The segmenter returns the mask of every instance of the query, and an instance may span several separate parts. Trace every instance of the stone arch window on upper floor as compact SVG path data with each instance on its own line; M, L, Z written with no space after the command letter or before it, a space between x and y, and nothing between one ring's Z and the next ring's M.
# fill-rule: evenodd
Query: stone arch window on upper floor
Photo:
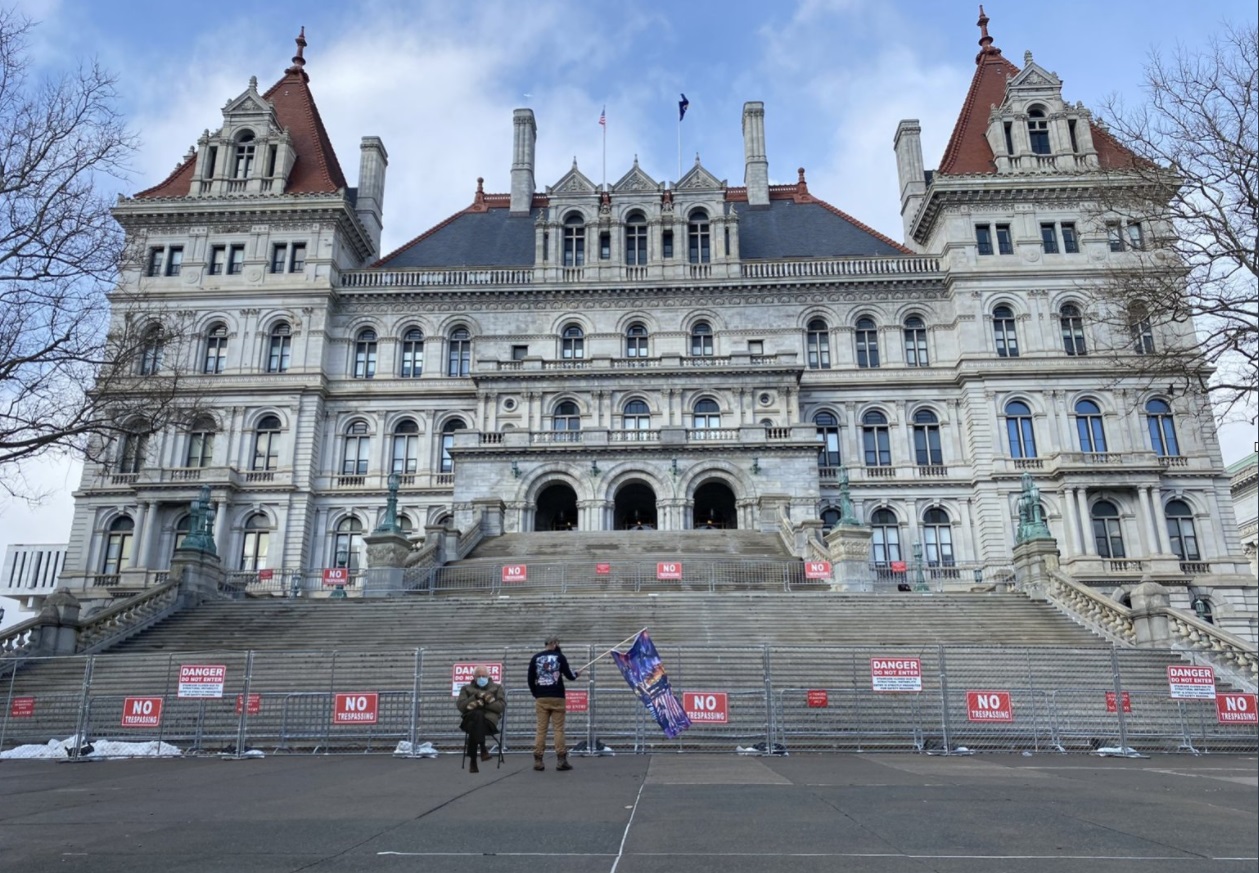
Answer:
M645 431L651 429L651 419L650 410L646 402L640 399L632 399L625 404L622 414L622 428L627 431ZM638 437L638 433L632 436Z
M239 563L239 570L246 572L255 572L267 568L271 526L266 514L259 512L254 512L244 521Z
M1050 138L1048 126L1048 121L1043 107L1032 107L1028 113L1028 132L1031 151L1038 155L1047 155L1051 154Z
M863 316L857 320L855 334L857 367L862 368L876 368L880 367L878 340L878 329L874 319L868 316Z
M117 517L110 525L107 534L101 569L101 573L107 575L116 575L130 563L135 526L134 521L127 515Z
M391 464L391 472L399 474L413 474L417 472L418 466L418 443L419 427L413 419L404 419L395 426L392 439Z
M946 510L937 506L927 510L923 517L923 526L924 556L929 567L952 567L956 563L953 549L951 519Z
M625 252L626 264L630 266L643 265L648 264L648 247L647 222L643 213L639 211L634 211L626 218L625 231Z
M266 415L259 420L254 433L254 449L251 464L251 470L260 471L274 470L278 468L281 431L281 423L278 417L274 415Z
M216 427L214 420L207 417L201 417L194 422L189 431L184 466L188 468L202 468L210 466L213 460L213 449Z
M574 212L565 217L563 229L563 245L562 254L564 267L578 267L583 266L585 261L586 231L584 220L580 214Z
M713 357L714 351L713 329L706 321L696 322L691 331L691 337L690 352L692 357Z
M1131 306L1128 314L1129 328L1135 353L1140 355L1155 354L1155 344L1152 327L1152 322L1145 306L1138 303Z
M1114 504L1107 500L1100 500L1093 505L1090 513L1096 547L1100 557L1111 559L1126 559L1125 545L1118 510Z
M1080 451L1087 453L1105 453L1107 449L1102 414L1099 406L1094 400L1082 399L1075 404L1074 409Z
M584 332L580 326L575 324L569 324L563 328L561 339L561 356L563 360L568 361L582 360L585 356L584 337Z
M235 150L232 174L232 179L241 180L249 178L254 164L256 147L254 133L249 130L243 130L237 136L235 142Z
M555 437L556 441L577 441L581 427L580 410L574 401L569 400L557 403L552 416L552 430L556 432Z
M807 324L806 339L807 365L811 369L829 369L831 365L829 342L829 326L824 319L814 319Z
M1086 356L1087 350L1081 309L1075 303L1067 303L1060 306L1059 315L1061 334L1065 353L1070 356Z
M1011 307L1003 304L995 307L992 311L992 326L995 347L998 357L1019 357L1019 350L1016 323L1014 313Z
M375 377L377 365L378 347L378 337L376 331L372 329L364 329L358 333L355 343L354 372L354 378L361 379L370 379Z
M1199 562L1201 558L1192 512L1188 504L1181 500L1168 501L1164 511L1168 535L1172 551L1181 561Z
M938 466L943 464L940 430L938 419L935 413L928 409L920 409L913 414L913 439L916 465L921 466Z
M118 472L124 474L136 474L143 468L147 452L148 440L147 425L141 421L134 421L123 434L118 456Z
M455 432L466 428L466 425L462 419L455 418L446 422L442 429L439 468L440 473L453 473L453 458L451 452L453 445Z
M924 367L929 366L929 360L927 342L927 332L924 320L920 316L914 315L906 318L903 329L906 365L912 367Z
M1169 404L1160 398L1149 400L1145 407L1148 431L1153 451L1160 457L1177 457L1181 454L1176 433L1173 413Z
M881 412L874 409L865 413L862 418L862 437L865 467L891 467L890 446L890 437L887 417Z
M644 325L636 322L630 325L626 330L625 345L625 354L627 358L644 358L648 356L648 331Z
M224 371L228 344L228 333L226 325L222 322L216 322L210 326L205 335L205 352L203 366L203 372L207 374L219 374Z
M899 523L895 514L889 509L883 508L875 511L871 518L872 535L871 540L872 560L878 568L888 569L892 563L903 561L899 535Z
M1021 401L1011 401L1005 405L1004 411L1010 457L1016 459L1037 458L1037 453L1032 413L1028 405Z
M288 322L279 322L270 331L268 347L267 372L272 373L283 373L288 371L291 365L292 343L292 331Z
M367 422L360 419L352 422L347 426L344 434L341 475L363 475L367 473L370 457L370 434Z
M448 342L448 361L447 376L470 376L471 346L472 348L471 335L468 329L464 327L458 327L451 331Z
M157 325L152 325L145 330L141 341L138 371L139 375L146 376L156 375L161 367L164 348L164 338L162 328Z
M818 464L820 468L835 468L840 466L842 462L840 446L839 424L836 416L829 412L819 412L812 417L822 444L819 449Z
M706 264L711 262L711 229L708 213L701 209L695 209L689 214L687 227L688 243L688 261L692 264Z
M706 438L702 432L706 430L712 430L721 428L721 420L720 409L716 401L705 397L694 404L692 412L692 428L700 433L692 433L693 438L700 439Z
M399 375L403 378L417 378L421 376L423 369L424 343L424 334L419 328L411 328L404 332L401 345Z

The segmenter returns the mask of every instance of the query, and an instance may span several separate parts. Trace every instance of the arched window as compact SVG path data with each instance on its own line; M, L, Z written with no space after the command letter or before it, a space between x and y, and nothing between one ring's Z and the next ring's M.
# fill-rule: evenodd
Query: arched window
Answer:
M951 523L948 513L939 506L927 510L923 518L923 532L925 559L929 567L950 567L955 565L952 540Z
M174 532L173 551L182 548L187 537L191 532L191 515L185 514L178 519L174 528Z
M1032 414L1027 404L1021 401L1010 401L1005 408L1005 417L1010 456L1017 459L1037 457Z
M245 520L240 555L239 570L246 572L254 572L267 568L267 560L269 548L270 525L266 516L262 513L253 513Z
M1074 408L1080 451L1088 453L1103 453L1107 450L1101 411L1098 405L1093 400L1078 400Z
M838 419L830 412L818 412L813 419L822 446L819 450L818 465L822 468L834 468L841 466Z
M691 357L710 357L714 355L713 331L707 322L697 322L691 330Z
M693 408L692 419L692 427L697 431L717 429L721 427L721 419L719 406L714 400L705 398L696 402ZM696 433L691 436L697 439L705 438L704 433Z
M572 213L564 220L563 237L563 267L579 267L584 265L585 255L586 233L584 222L580 214Z
M246 179L250 176L255 155L255 138L252 131L242 131L237 137L236 142L235 157L233 165L233 179L241 180Z
M1172 551L1181 561L1197 562L1201 560L1201 554L1198 545L1192 511L1184 501L1174 499L1165 506L1165 514L1167 529Z
M367 421L357 420L350 423L345 430L342 457L342 475L363 475L367 472L370 453L370 437Z
M826 321L818 318L809 322L806 335L807 357L807 364L810 369L829 369L831 365L829 345L829 327Z
M855 335L857 364L859 368L876 368L880 367L879 360L878 337L877 326L873 319L867 316L859 318L856 323Z
M577 432L581 430L580 410L574 400L560 402L555 408L552 418L552 430L557 432L555 437L556 441L577 441L578 437Z
M642 212L634 211L627 217L625 229L625 248L626 264L631 266L638 265L644 265L648 263L647 245L647 224L646 219Z
M703 209L695 209L688 215L688 261L693 264L705 264L711 261L710 241L710 230L709 217Z
M840 523L842 516L841 511L833 507L826 507L821 512L820 517L823 523L823 532L827 533Z
M362 538L363 526L358 518L351 516L342 520L337 526L334 536L332 558L335 566L346 567L353 572L358 570L363 565L362 557L363 545Z
M471 348L471 336L469 330L463 327L459 327L451 331L448 346L449 347L447 376L468 376L470 372Z
M453 460L451 452L454 440L454 433L465 428L465 423L459 418L449 420L443 427L441 441L440 472L449 473L453 472Z
M371 329L364 329L357 335L355 343L354 378L361 379L373 379L376 372L377 362L378 339L376 331Z
M418 460L418 439L419 429L415 420L407 419L398 422L394 430L392 441L391 466L391 472L401 474L413 474L417 472Z
M193 468L207 467L212 464L213 454L213 445L216 427L213 420L205 417L196 420L193 424L188 435L187 449L185 457L185 467Z
M562 358L567 361L580 360L584 358L584 333L581 327L571 323L562 330Z
M216 374L224 372L227 348L228 334L226 324L219 322L210 326L206 334L205 354L203 368L203 372L209 374Z
M626 332L625 353L627 358L642 358L648 356L648 331L642 323L634 323L629 326Z
M1065 353L1070 356L1085 356L1087 352L1081 312L1078 306L1068 303L1061 307L1059 313L1062 339Z
M270 331L267 371L273 373L282 373L288 371L291 361L291 347L292 333L290 325L286 322L279 322Z
M254 451L251 469L257 471L277 469L278 465L280 435L281 425L280 420L275 415L266 415L259 421L255 431L254 440Z
M118 458L118 473L131 474L137 473L143 468L147 449L148 434L144 432L145 425L141 422L134 422L123 435Z
M411 328L403 334L401 347L399 375L403 378L417 378L421 376L423 368L424 342L423 332L417 328Z
M1133 348L1136 354L1154 354L1155 346L1151 321L1146 308L1139 303L1133 305L1128 312L1129 328L1133 344Z
M623 410L622 424L623 430L632 431L649 430L651 426L650 411L646 402L640 399L635 399L626 403Z
M1146 408L1147 425L1152 448L1159 457L1176 457L1180 455L1172 411L1168 403L1161 399L1156 398L1147 402Z
M891 465L890 450L890 440L887 417L881 412L872 410L865 413L862 418L862 432L865 466L870 467L885 467Z
M937 416L931 410L922 409L915 412L913 418L913 434L915 458L917 466L943 465L940 431Z
M163 348L163 336L161 328L157 326L152 326L145 331L141 345L139 366L138 370L140 375L156 375L160 370Z
M1124 559L1126 555L1118 510L1112 502L1103 500L1094 504L1091 511L1092 524L1096 546L1099 556L1111 559Z
M889 509L880 509L875 511L871 519L872 537L871 541L872 559L877 567L887 569L891 563L903 561L899 539L899 526L895 515Z
M1028 132L1032 153L1039 155L1047 155L1051 154L1048 123L1043 109L1037 107L1030 110L1028 114Z
M908 367L924 367L929 365L927 342L927 334L924 320L918 316L910 316L905 320L904 329L905 360Z
M996 350L999 357L1018 357L1019 353L1015 319L1012 309L1004 304L994 308L992 312L993 333Z
M135 523L129 516L119 516L109 526L101 572L106 575L115 575L121 572L130 561Z

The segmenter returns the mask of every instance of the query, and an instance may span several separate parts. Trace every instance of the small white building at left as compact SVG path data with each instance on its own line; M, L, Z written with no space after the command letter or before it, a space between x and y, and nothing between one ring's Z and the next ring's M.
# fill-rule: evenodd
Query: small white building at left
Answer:
M53 593L64 565L67 548L66 544L12 544L7 549L0 578L0 598L7 598L17 603L19 612L27 614L21 620L34 616L42 605L43 599ZM14 615L6 615L5 625L13 624Z

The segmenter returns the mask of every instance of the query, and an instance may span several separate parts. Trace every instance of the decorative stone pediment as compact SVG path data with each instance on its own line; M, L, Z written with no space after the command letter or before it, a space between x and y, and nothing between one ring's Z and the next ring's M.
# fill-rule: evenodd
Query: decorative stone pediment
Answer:
M633 167L619 180L613 186L613 190L618 193L627 192L631 193L638 192L652 192L660 190L660 185L643 171L639 166L636 157Z
M1033 61L1029 52L1025 56L1025 68L1008 80L1003 106L1021 112L1030 102L1046 102L1052 111L1061 111L1063 107L1061 95L1062 83L1059 77Z
M260 136L270 131L278 131L280 127L273 106L264 99L258 91L256 77L251 77L248 88L237 97L227 102L222 111L226 128L236 128L252 125L258 127L256 134Z
M575 159L572 168L554 185L547 188L547 194L594 194L597 190L596 185L578 169Z
M717 178L703 167L697 156L695 164L681 179L675 187L679 190L720 190L726 187L725 183Z

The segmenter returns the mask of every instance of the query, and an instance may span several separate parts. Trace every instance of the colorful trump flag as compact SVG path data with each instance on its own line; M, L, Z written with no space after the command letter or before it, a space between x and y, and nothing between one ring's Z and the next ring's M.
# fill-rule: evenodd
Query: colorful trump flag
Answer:
M654 645L644 629L638 635L627 654L612 651L611 655L627 682L657 721L668 738L674 738L691 724L681 704L671 690L669 681Z

